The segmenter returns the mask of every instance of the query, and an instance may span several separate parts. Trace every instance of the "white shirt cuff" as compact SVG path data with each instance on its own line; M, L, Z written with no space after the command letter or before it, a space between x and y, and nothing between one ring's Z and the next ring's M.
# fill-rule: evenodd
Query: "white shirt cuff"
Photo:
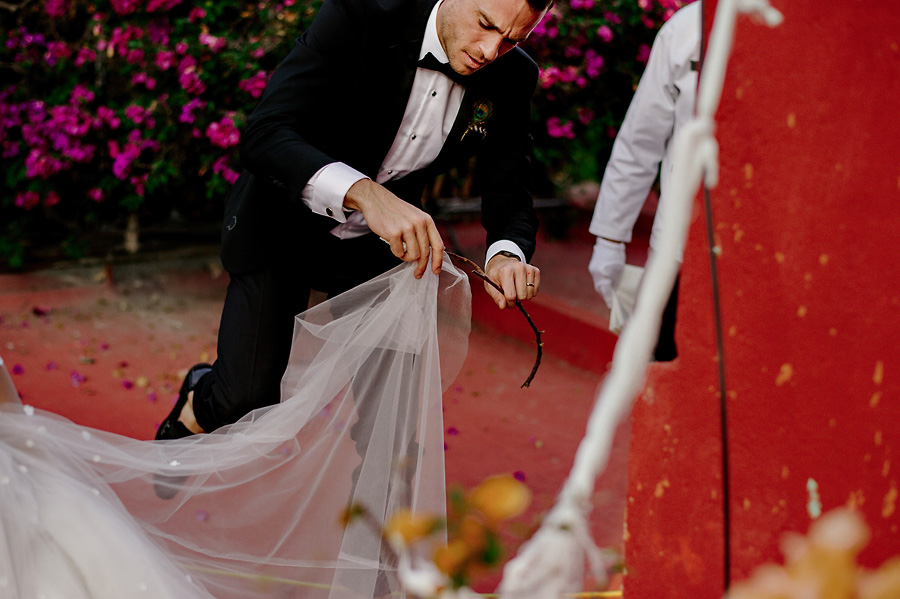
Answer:
M343 202L347 192L357 181L368 178L357 170L341 162L335 162L322 167L311 177L301 193L301 198L314 213L330 217L340 223L346 222L346 216L343 210Z
M490 259L498 253L502 251L508 251L518 256L523 263L527 263L523 252L515 243L507 240L501 240L492 244L488 249L486 254L485 267L490 260Z

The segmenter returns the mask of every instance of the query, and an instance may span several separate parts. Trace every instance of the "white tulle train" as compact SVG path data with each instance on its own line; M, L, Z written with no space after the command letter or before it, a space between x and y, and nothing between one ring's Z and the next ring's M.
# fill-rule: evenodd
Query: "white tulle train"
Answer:
M412 265L404 265L298 316L290 364L282 382L282 401L213 433L174 441L141 441L85 427L17 402L4 369L0 408L0 598L93 599L214 597L218 599L307 598L368 598L400 595L391 556L382 546L380 527L399 506L441 514L446 511L441 399L443 388L455 378L466 352L470 321L470 294L467 277L445 262L444 272L415 280ZM341 516L350 504L362 506L367 514L346 524ZM156 496L153 484L174 486L178 493L169 501Z

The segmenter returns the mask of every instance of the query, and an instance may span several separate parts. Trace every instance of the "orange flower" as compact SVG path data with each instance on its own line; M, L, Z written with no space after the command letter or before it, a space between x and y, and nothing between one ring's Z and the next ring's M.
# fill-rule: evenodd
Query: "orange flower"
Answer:
M396 511L384 528L386 539L391 539L398 534L403 540L404 544L409 545L430 535L442 526L441 519L431 515L414 514L410 509L403 509Z
M434 554L433 561L439 570L451 577L455 577L459 576L466 565L472 553L472 548L467 543L460 539L453 539L448 545L437 548Z
M469 501L472 507L480 511L491 524L518 516L524 512L531 500L531 492L524 484L509 475L498 475L487 479L472 491L469 497Z

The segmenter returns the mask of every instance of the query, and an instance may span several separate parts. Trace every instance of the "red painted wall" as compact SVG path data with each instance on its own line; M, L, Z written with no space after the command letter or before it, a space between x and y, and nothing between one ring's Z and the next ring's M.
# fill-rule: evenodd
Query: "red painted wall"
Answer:
M775 30L740 18L718 118L721 171L719 186L711 192L715 241L722 251L718 261L726 369L730 478L731 578L740 581L763 562L782 562L778 544L783 531L806 532L819 502L823 512L844 504L859 507L874 534L860 561L871 568L900 553L900 342L900 54L900 11L894 3L772 1L786 18ZM683 267L677 336L681 356L673 365L656 365L634 410L628 496L625 597L703 599L721 596L724 587L722 481L717 367L706 224L698 197Z

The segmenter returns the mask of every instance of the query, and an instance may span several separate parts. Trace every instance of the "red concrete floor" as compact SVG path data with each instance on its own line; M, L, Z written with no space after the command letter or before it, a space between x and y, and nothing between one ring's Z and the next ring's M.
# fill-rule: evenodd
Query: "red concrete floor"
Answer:
M160 420L168 413L186 369L196 362L214 360L218 321L228 277L221 270L213 247L190 254L159 256L156 260L130 263L61 266L26 274L0 274L0 352L24 401L84 425L142 439L151 439ZM586 269L591 243L584 231L574 231L569 241L542 240L534 261L543 271L542 296L526 305L544 338L544 356L530 388L519 388L530 372L535 358L534 336L517 310L498 311L488 302L479 281L473 280L473 326L467 361L444 397L447 483L468 488L497 473L516 473L534 492L530 510L510 527L508 556L529 534L552 503L567 474L616 339L605 331L605 312L595 295ZM606 504L596 511L595 534L604 545L621 546L628 434L622 434L608 474L598 482L598 500ZM456 225L461 250L465 241L478 238L477 226ZM491 591L500 577L497 571L476 582L476 590Z

